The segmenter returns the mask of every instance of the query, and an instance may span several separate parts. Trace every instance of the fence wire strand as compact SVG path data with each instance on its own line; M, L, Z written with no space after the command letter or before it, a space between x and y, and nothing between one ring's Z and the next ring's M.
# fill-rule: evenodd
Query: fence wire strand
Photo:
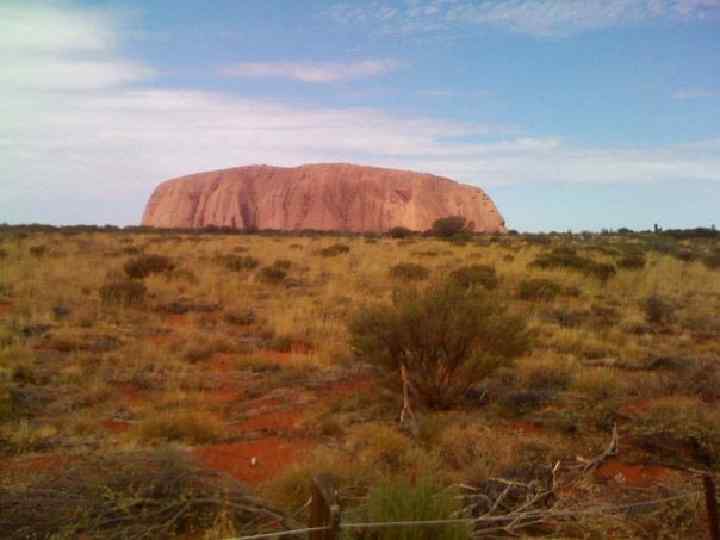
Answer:
M553 511L554 510L536 511L531 511L514 514L513 513L499 516L483 516L476 518L469 518L438 520L412 521L340 523L339 528L344 529L359 529L382 528L414 526L429 526L470 524L510 522L520 519L533 519L540 520L550 518L557 518L608 513L661 504L697 497L701 492L695 491L684 494L647 501L617 505L598 506L586 509ZM286 536L303 534L318 531L331 530L331 526L325 526L267 533L231 538L226 540L255 540L275 538Z

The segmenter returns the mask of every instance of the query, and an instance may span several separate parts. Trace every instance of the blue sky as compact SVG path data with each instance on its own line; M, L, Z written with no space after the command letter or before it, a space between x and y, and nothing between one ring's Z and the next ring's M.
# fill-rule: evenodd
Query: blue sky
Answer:
M572 230L630 227L694 227L720 222L720 0L369 0L216 0L210 2L171 0L0 1L0 124L0 222L99 223L131 224L139 221L146 198L159 181L191 172L256 163L290 166L311 162L352 162L432 172L485 188L495 200L510 227L522 230Z

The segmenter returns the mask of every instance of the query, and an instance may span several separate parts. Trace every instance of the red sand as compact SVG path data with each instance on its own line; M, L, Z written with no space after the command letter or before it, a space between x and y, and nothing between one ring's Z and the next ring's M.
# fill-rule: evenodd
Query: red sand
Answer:
M247 432L251 432L265 430L277 432L289 432L296 431L299 427L301 423L303 414L295 408L293 411L276 411L257 415L246 420L234 426L234 431Z
M103 428L114 433L123 433L127 432L130 428L130 423L111 419L109 419L102 422L101 424Z
M11 312L14 306L10 303L0 303L0 317L4 317L3 318Z
M646 465L634 465L624 464L616 460L611 459L596 469L594 473L595 477L604 481L614 481L621 484L633 487L644 488L667 480L678 476L677 471L662 466Z
M205 465L211 468L226 472L238 480L252 484L257 484L270 479L276 476L288 467L299 462L303 455L315 445L311 441L303 440L288 441L275 437L271 437L256 441L214 445L195 449L191 452ZM252 458L256 458L256 465L252 465Z

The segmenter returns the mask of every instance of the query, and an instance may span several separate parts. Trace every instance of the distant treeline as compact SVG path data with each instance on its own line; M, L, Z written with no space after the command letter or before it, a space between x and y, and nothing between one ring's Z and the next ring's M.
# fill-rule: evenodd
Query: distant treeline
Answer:
M88 233L103 233L163 235L233 235L240 236L247 235L301 237L305 236L350 237L374 237L389 236L397 238L443 236L498 236L499 233L476 232L462 227L434 227L425 231L414 231L401 227L395 227L384 233L305 229L295 230L262 229L242 229L211 225L200 228L159 228L147 226L87 225L70 225L58 226L38 223L22 224L10 224L2 223L0 227L0 233L58 233L69 235ZM625 235L652 235L677 239L710 238L720 238L720 232L714 228L697 227L688 229L663 229L633 230L628 228L606 229L599 231L566 232L556 231L530 233L508 230L508 235L537 236L577 235L581 236L596 235L606 236ZM445 225L448 218L443 218L438 221Z

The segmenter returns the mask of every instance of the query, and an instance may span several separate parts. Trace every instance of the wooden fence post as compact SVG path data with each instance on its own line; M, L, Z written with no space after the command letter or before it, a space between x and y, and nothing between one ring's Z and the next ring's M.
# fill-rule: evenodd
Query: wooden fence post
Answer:
M720 540L720 523L718 517L718 511L716 497L716 490L713 477L709 474L703 474L703 481L704 487L710 537L711 540Z
M340 507L337 498L337 492L335 480L333 476L328 474L320 474L313 477L311 488L311 503L309 527L331 527L327 530L310 532L309 540L339 540L340 524Z

